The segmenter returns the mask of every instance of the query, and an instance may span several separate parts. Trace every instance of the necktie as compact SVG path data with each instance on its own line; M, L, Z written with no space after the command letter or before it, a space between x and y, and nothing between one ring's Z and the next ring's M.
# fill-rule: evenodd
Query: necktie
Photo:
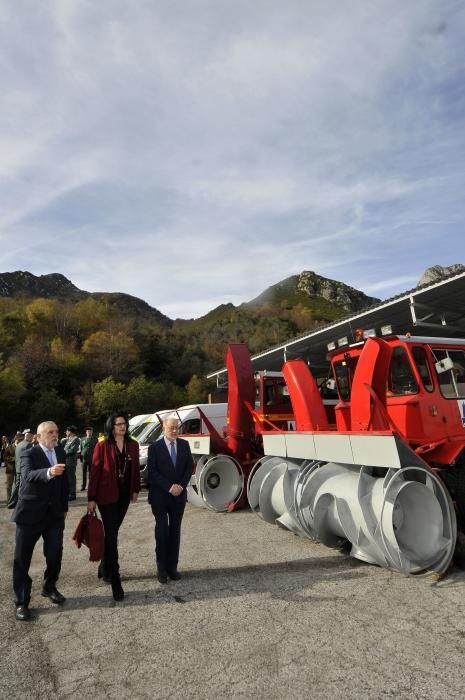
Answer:
M174 467L176 464L176 452L175 443L173 442L171 442L170 447L170 451L171 459L173 463Z
M54 459L53 450L49 449L47 449L47 455L49 462L51 466L54 466L55 461Z

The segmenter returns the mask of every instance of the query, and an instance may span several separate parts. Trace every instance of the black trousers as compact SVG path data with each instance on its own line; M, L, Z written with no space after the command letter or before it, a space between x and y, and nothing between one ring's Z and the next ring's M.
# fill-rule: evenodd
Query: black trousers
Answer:
M65 473L67 477L69 485L69 496L75 499L76 497L76 468L77 464L75 462L71 464L66 464Z
M16 524L16 539L13 568L13 585L15 596L15 606L29 605L31 596L32 580L28 574L34 549L39 538L43 537L43 551L46 562L46 567L43 579L43 588L48 591L56 585L61 569L63 546L64 516L57 518L48 512L43 521L32 525Z
M98 504L103 523L105 535L105 544L103 566L106 575L114 579L118 579L119 577L118 535L120 527L123 521L129 506L130 498L129 494L122 493L117 502L109 504Z
M85 490L87 483L87 475L90 468L90 463L88 462L84 462L83 460L82 465L82 475L81 490Z
M156 502L151 505L155 520L155 551L157 567L158 572L164 574L168 572L175 572L178 566L180 543L181 526L186 500L178 497L170 496L167 498Z

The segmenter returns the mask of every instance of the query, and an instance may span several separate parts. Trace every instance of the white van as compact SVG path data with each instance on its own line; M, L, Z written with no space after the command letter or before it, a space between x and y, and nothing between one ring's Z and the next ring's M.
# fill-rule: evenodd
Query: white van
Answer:
M136 438L140 445L145 444L145 439L154 429L158 427L160 419L165 415L172 412L172 409L163 409L151 414L149 414L143 423L139 427L141 428L136 435L132 435L132 437Z
M151 414L139 414L141 415L134 416L129 419L129 429L128 431L131 436L135 438L145 429L146 422L151 416Z
M222 434L223 429L227 422L227 403L218 403L214 404L204 404L186 405L174 410L161 411L153 415L158 415L161 420L169 417L178 418L180 422L179 435L188 434L200 435L208 433L208 428L205 424L198 409L200 409L219 433ZM139 443L140 449L139 454L141 474L141 482L146 484L147 478L147 460L148 448L151 443L159 439L162 435L162 423L153 421L152 427L139 436Z

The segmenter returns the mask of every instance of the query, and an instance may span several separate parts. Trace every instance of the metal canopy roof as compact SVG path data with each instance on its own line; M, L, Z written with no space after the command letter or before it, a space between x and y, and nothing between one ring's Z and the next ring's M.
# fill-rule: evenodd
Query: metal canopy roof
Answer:
M408 333L440 337L465 337L465 272L456 275L452 275L440 281L411 290L390 299L290 340L283 344L257 354L252 357L252 363L255 370L281 370L284 361L296 358L303 358L314 369L327 367L326 355L327 343L346 336L349 343L354 342L354 333L357 328L369 329L375 328L379 336L381 325L391 324L393 334L402 334ZM215 372L209 374L207 378L216 378L219 385L227 382L227 369L223 368Z

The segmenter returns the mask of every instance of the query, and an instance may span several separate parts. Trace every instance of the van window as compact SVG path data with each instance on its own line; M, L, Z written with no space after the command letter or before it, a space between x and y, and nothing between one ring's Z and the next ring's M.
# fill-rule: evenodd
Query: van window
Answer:
M432 377L430 371L428 364L427 356L426 352L424 348L420 346L414 346L412 349L412 354L420 377L424 387L428 392L432 392L434 388Z
M388 391L393 395L405 395L418 393L419 388L415 378L413 372L407 353L404 347L395 347L392 354L388 378Z
M443 360L448 357L453 361L453 369L437 374L438 381L442 395L446 398L450 398L454 399L461 398L465 398L465 352L461 350L434 349L434 355L437 361Z
M182 434L198 434L202 431L200 430L201 424L200 418L195 418L184 421L181 425L179 431L181 435Z

